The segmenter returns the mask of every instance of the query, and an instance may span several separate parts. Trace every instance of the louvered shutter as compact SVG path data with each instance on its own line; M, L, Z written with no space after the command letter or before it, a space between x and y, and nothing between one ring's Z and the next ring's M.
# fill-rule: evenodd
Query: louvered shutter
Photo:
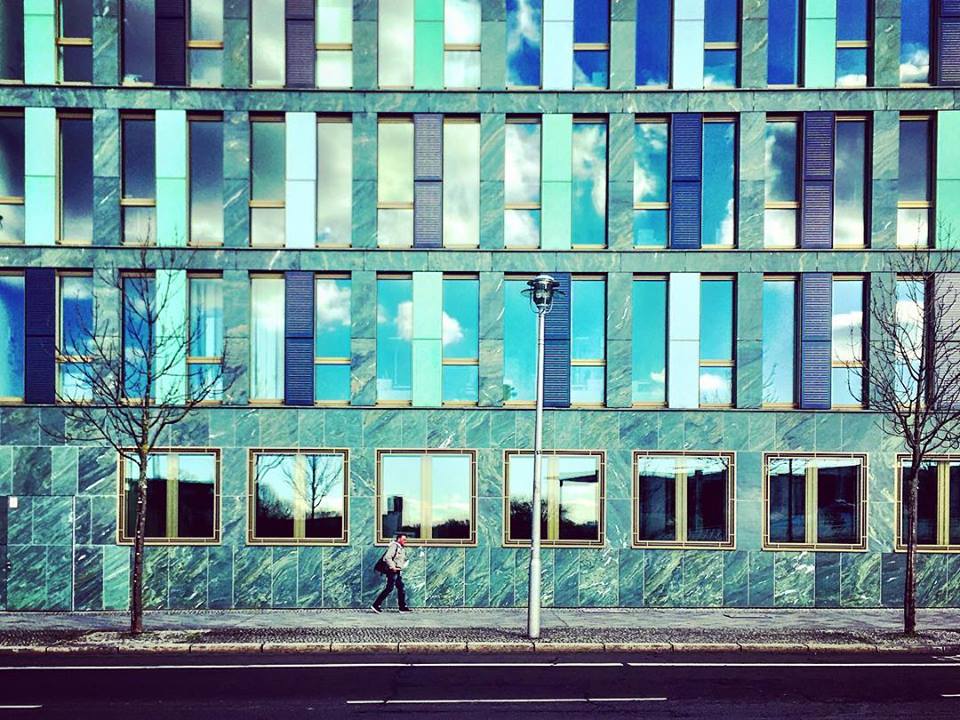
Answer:
M570 406L570 391L571 331L570 308L571 279L569 273L553 273L553 277L559 284L553 300L551 312L545 316L544 341L544 406L548 408L565 408Z
M828 273L805 273L801 275L800 404L801 409L831 409L831 371L832 305L832 275Z
M939 85L960 85L960 0L940 0L939 15L937 23L937 57L936 61L937 81Z
M25 342L24 375L24 402L45 404L55 402L55 352L54 343L56 323L56 274L52 268L30 268L25 271Z
M941 337L934 339L937 344L932 371L933 375L934 392L939 395L945 407L955 408L960 400L960 391L956 387L960 372L960 273L943 273L934 278L934 300L940 309L940 317L935 318L934 324ZM941 383L949 383L954 386L942 393L938 390Z
M442 247L442 180L443 158L443 116L438 114L415 114L414 122L414 247Z
M316 88L315 69L316 54L314 0L286 0L285 38L286 86L292 88Z
M155 37L156 81L158 85L167 85L182 86L186 84L186 0L155 0Z
M671 170L670 247L677 249L699 249L701 245L702 187L702 114L678 114L673 116L671 127Z
M314 276L312 272L298 271L285 272L285 403L289 405L312 405L314 400Z
M802 159L803 177L801 219L801 248L828 249L833 247L834 149L835 117L833 113L805 113L803 124L803 155Z

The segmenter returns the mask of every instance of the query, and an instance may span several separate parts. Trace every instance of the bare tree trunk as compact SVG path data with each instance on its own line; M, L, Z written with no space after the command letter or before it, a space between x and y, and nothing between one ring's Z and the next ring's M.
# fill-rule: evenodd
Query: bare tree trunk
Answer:
M918 496L918 485L920 458L920 451L915 447L912 452L910 471L907 477L907 505L906 509L907 529L906 545L907 549L904 594L904 633L908 635L916 634L916 563Z
M139 471L138 476L136 502L136 517L134 539L134 555L131 573L131 604L130 631L134 636L143 632L143 576L147 491L147 455L141 452L138 457Z

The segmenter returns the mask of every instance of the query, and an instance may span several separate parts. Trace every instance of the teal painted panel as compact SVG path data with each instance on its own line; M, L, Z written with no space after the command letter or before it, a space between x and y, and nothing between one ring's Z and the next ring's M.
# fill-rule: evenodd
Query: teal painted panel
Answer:
M186 246L187 195L187 178L174 178L166 177L156 179L156 190L157 244L161 246Z
M286 195L285 208L285 226L286 248L313 248L316 243L316 180L295 180L287 179L285 186Z
M572 241L572 184L568 182L543 182L541 191L542 215L541 230L541 248L546 249L557 250L570 249Z
M442 397L442 341L438 339L413 339L412 344L412 405L416 407L440 406Z
M574 19L574 0L544 0L543 5L543 17L544 21L568 21L572 22Z
M443 89L444 29L442 21L416 21L414 29L414 88L419 89Z
M156 274L156 296L158 305L157 350L157 366L161 368L171 368L166 372L158 372L156 379L156 399L159 404L180 402L185 397L187 368L185 349L179 341L183 336L187 323L187 279L185 270L157 269Z
M702 89L704 82L704 23L703 19L695 20L685 20L675 19L674 26L673 77L673 87L677 89Z
M937 115L937 161L936 176L938 180L960 180L960 145L957 141L960 136L960 110L940 111Z
M26 245L49 245L55 242L56 195L56 182L53 176L26 176L24 186L25 220L24 233Z
M806 5L806 18L829 19L835 19L837 15L837 0L807 0Z
M54 8L54 0L37 0L30 4L32 12L27 9L28 5L24 5L24 79L27 84L52 84L56 82L56 34Z
M186 112L182 110L157 110L155 117L156 178L187 178L187 127Z
M24 112L24 171L26 176L43 176L54 177L56 173L57 162L56 153L57 127L56 108L26 108Z
M543 182L551 181L570 182L572 178L572 136L573 116L569 114L547 114L542 116L542 163L541 178Z
M442 340L442 314L443 300L442 283L443 277L441 272L419 272L413 274L413 314L412 337L416 340Z
M695 408L699 406L700 300L700 276L696 273L672 273L668 285L668 338L667 397L669 408Z
M444 18L444 0L415 0L414 11L414 17L415 21L430 21L443 22Z
M960 180L937 180L936 222L937 248L960 248Z
M696 273L672 273L669 278L668 288L669 296L669 331L671 340L692 340L699 341L700 329L700 275Z
M808 17L806 21L806 40L804 72L804 83L806 87L834 87L836 82L836 37L837 33L836 18L822 18Z
M543 23L542 56L542 88L552 90L570 90L573 86L573 21L549 21Z
M286 180L317 180L317 123L315 114L308 112L288 112L285 116Z

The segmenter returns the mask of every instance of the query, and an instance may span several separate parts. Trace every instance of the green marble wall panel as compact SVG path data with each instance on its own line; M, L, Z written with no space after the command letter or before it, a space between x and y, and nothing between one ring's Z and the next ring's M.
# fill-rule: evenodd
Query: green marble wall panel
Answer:
M739 152L737 213L738 217L736 232L738 247L747 250L760 250L763 246L764 225L765 133L766 118L765 113L753 112L742 112L739 117Z
M610 30L609 68L610 66L609 85L611 89L625 90L632 89L636 86L636 31L634 22L617 20L612 20Z
M56 9L55 0L24 0L23 16L24 30L24 81L28 84L51 84L57 81L56 64L56 24L55 15Z
M805 86L812 88L833 88L836 82L837 0L810 0L806 4L805 22L804 73Z
M899 0L878 0L874 10L874 53L873 85L877 87L897 87L900 83L899 70L900 66L901 28L899 8Z
M224 4L224 57L223 80L225 88L247 87L250 82L250 3L243 0L226 0Z
M749 554L745 552L732 551L723 553L723 604L727 607L744 607L749 605L749 579L748 568Z
M249 245L250 153L250 130L248 113L235 111L224 113L224 247L245 247Z
M747 88L761 88L767 85L767 50L768 4L767 0L744 0L742 8L742 19L740 49L740 87Z
M56 235L55 221L56 217L57 120L55 108L27 107L24 112L24 185L25 245L53 245Z
M414 0L414 88L421 90L434 90L443 88L444 80L444 23L443 0Z
M377 209L376 205L377 191L377 115L372 113L354 113L353 118L354 154L352 246L358 248L375 248L377 244Z
M871 218L872 228L871 247L878 249L891 249L896 247L899 161L899 144L900 114L894 111L879 111L873 113L872 172L872 197Z
M126 546L106 545L103 548L103 583L102 598L104 610L126 610L129 606L129 593L131 548Z
M496 249L503 248L504 182L505 128L505 115L497 113L483 113L481 117L480 176L480 208L481 226L480 247L484 249Z
M736 405L742 408L757 408L762 404L763 381L761 348L762 334L762 312L761 303L763 276L758 273L738 273L737 278L737 289L736 296L737 308L735 321L737 326L736 361Z
M505 84L506 60L506 23L501 20L495 21L483 20L481 24L481 88L492 90L504 89Z
M120 24L118 3L106 1L95 3L93 19L93 80L96 85L108 86L117 84L119 76L119 30Z
M818 552L815 558L815 601L816 607L839 607L841 603L841 573L842 553L836 553Z
M936 180L936 220L937 246L945 248L960 248L960 148L955 138L960 137L960 110L940 111L937 116L937 157Z

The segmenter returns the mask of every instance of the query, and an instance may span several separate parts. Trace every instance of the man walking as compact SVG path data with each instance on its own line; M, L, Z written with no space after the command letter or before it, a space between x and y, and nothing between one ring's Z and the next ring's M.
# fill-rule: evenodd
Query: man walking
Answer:
M378 596L370 608L377 613L382 613L381 605L396 586L399 612L411 612L406 602L405 589L402 577L402 572L408 563L405 552L406 535L398 534L388 547L382 558L377 564L377 570L386 575L386 586Z

